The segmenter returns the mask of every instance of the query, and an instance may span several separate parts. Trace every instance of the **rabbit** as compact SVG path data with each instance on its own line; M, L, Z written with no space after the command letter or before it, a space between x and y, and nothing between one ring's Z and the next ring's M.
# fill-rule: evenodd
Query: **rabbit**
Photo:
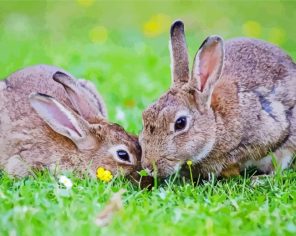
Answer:
M81 173L89 173L92 178L96 176L97 167L103 167L114 175L120 172L127 176L139 167L141 152L137 137L129 134L119 125L108 122L106 118L107 113L102 99L91 82L83 80L76 80L71 75L59 68L46 65L38 65L23 69L14 73L0 83L0 168L12 176L23 177L32 174L32 170L45 168L64 171L72 170Z
M211 174L222 177L235 176L252 164L265 174L270 174L274 171L271 152L274 152L279 167L284 168L289 166L296 149L296 65L288 55L276 46L260 40L248 38L238 38L225 41L219 36L210 36L201 45L195 56L191 73L189 71L189 62L184 32L184 25L182 21L176 21L171 25L170 39L172 78L172 84L170 89L154 103L147 107L142 113L143 129L139 136L139 142L142 148L142 167L150 172L156 170L159 177L166 177L178 171L183 166L182 170L186 169L186 161L191 161L194 174L206 178Z

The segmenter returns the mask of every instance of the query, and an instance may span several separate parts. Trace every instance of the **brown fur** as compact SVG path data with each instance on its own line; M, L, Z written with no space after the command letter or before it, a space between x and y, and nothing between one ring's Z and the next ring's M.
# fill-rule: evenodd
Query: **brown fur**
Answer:
M184 83L173 83L172 88L143 112L143 120L144 128L139 138L142 149L142 166L151 170L153 162L157 164L159 175L165 177L175 172L185 161L190 159L195 162L194 171L205 176L211 173L227 175L227 168L233 173L239 173L233 170L233 166L245 167L245 162L259 160L268 155L270 151L275 151L279 164L285 159L291 158L296 149L296 112L295 108L296 98L296 66L290 57L277 47L271 44L255 39L242 38L226 41L224 47L222 38L214 36L207 39L201 47L196 57L192 75L184 82L184 78L179 79ZM169 128L174 124L176 114L184 109L190 118L188 130L178 133ZM267 172L273 171L271 161L264 167ZM204 83L204 78L208 78L204 92L200 84ZM223 67L219 73L219 65Z
M24 176L29 174L32 169L37 168L57 168L63 170L76 170L80 172L86 172L94 176L98 167L103 167L115 174L121 171L125 174L128 174L135 170L139 164L140 158L140 148L136 137L129 135L123 128L116 124L109 123L106 119L106 110L103 101L96 91L95 86L90 83L83 80L77 82L69 77L69 81L74 87L79 95L78 100L83 99L85 107L79 107L81 114L78 114L76 101L70 99L71 95L61 84L53 80L53 75L58 71L66 72L56 67L44 65L38 65L21 70L14 73L5 80L1 81L0 100L0 167L12 175L17 176ZM79 121L86 138L79 143L75 144L68 138L54 131L35 111L31 106L29 100L29 96L32 92L36 92L50 95L56 99ZM134 157L134 162L130 163L121 163L114 159L109 149L117 145L123 145L127 146L128 152ZM48 101L53 100L53 98L40 96Z

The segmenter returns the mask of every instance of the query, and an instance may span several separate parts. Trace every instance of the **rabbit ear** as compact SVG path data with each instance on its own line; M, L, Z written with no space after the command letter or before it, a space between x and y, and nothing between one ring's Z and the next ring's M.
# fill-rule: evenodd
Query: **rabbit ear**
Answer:
M53 97L44 94L38 93L32 93L29 97L30 104L40 117L56 132L71 139L80 150L87 150L95 148L96 142L95 138L89 132L89 124L84 120L80 118L54 99Z
M98 101L98 97L94 96L93 92L89 92L86 88L82 87L80 83L66 74L58 71L53 75L53 79L62 85L66 91L72 104L80 115L91 124L95 123L105 115L104 105Z
M91 81L83 79L79 79L78 81L80 88L82 88L83 91L86 96L88 96L88 99L91 100L94 105L99 111L98 111L103 117L107 118L107 112L105 104L103 99L99 93L98 93L95 85Z
M200 91L200 95L207 104L210 104L211 98L212 93L215 85L219 78L220 78L223 66L224 56L224 50L223 39L218 36L210 36L203 42L195 56L193 64L192 75L189 83Z
M171 27L170 34L170 43L171 63L171 67L173 84L176 86L181 87L184 83L188 82L189 76L189 66L188 55L185 37L184 30L184 25L182 21L175 21Z

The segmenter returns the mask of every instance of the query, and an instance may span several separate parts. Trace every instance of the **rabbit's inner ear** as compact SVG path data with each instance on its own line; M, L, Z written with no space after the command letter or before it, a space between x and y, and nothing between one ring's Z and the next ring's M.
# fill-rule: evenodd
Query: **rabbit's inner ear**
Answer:
M202 44L194 59L191 80L196 85L198 90L202 92L205 90L211 89L215 83L219 78L221 74L222 70L224 56L224 52L223 41L220 37L216 36L211 36L206 39Z
M190 81L191 85L197 87L197 88L205 98L205 100L209 100L215 85L221 75L222 71L224 56L224 51L223 40L218 36L211 36L206 39L202 44L194 59L192 74Z
M36 93L38 94L31 94L29 98L30 103L33 108L42 119L56 132L62 135L67 137L73 141L79 149L92 149L94 145L94 139L88 133L88 126L87 122L82 119L80 119L65 107L54 99L54 98L44 94Z
M171 66L173 85L176 86L180 87L181 86L189 80L189 66L188 55L185 37L184 30L184 25L182 21L175 21L171 27L170 46L171 62Z
M72 104L80 115L91 124L97 123L99 119L103 118L102 114L104 109L102 102L99 102L97 98L93 93L89 91L78 82L74 79L64 73L60 72L56 72L53 76L54 80L62 85L66 91Z

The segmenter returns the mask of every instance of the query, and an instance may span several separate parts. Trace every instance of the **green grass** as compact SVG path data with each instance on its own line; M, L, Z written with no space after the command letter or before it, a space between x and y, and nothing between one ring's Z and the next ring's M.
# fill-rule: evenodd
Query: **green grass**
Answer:
M36 178L31 177L24 180L13 181L4 176L0 188L0 229L1 235L15 234L20 235L96 235L100 233L104 235L221 235L295 235L296 229L296 172L288 171L275 177L261 179L259 184L254 186L249 179L242 178L220 181L210 181L194 187L190 183L181 181L164 183L157 189L150 191L138 189L126 180L116 179L112 183L104 184L94 180L86 179L81 180L71 176L74 186L68 194L58 184L56 179L46 173ZM129 190L123 196L124 208L116 214L111 225L104 228L97 227L94 223L95 218L111 195L122 188Z
M296 59L296 31L294 25L296 21L295 2L285 2L265 1L260 3L215 1L198 3L179 1L169 4L165 2L160 3L134 2L125 3L117 2L97 2L88 7L76 3L51 1L46 3L33 1L6 1L1 3L0 18L0 77L4 78L14 71L29 65L43 63L61 66L78 78L85 78L93 81L104 98L108 108L110 120L121 124L129 131L137 134L141 128L141 113L144 108L159 97L170 85L170 73L168 45L168 35L169 29L166 21L182 18L185 23L191 59L199 45L208 34L219 34L226 38L241 36L253 36L276 43ZM87 178L80 179L68 173L74 184L71 192L66 192L57 182L57 178L46 173L20 180L12 180L2 174L0 178L0 235L144 235L296 235L296 173L294 168L285 172L262 180L258 185L253 186L250 179L242 177L220 181L206 182L197 186L192 186L190 181L180 179L172 180L162 183L152 191L141 190L131 184L128 180L116 179L108 185ZM122 188L129 190L123 195L124 207L114 218L111 224L103 229L94 225L94 219L107 202L112 194ZM160 24L165 27L156 35L145 35L144 25L161 15ZM97 27L105 28L103 35L95 36ZM126 116L122 119L118 119L117 112L122 110Z

